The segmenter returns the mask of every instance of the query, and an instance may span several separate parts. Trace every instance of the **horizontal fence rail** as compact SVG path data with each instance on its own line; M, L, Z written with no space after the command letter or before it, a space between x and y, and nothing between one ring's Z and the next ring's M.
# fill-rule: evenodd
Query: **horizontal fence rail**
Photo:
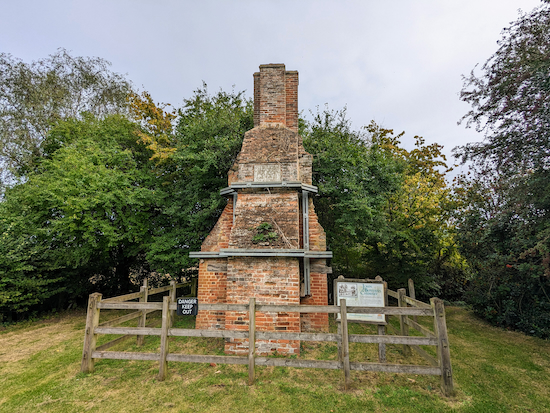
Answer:
M113 353L106 350L136 335L137 344L142 346L145 335L157 335L157 329L150 327L146 327L147 315L153 312L162 310L162 303L156 302L148 302L149 296L170 291L170 297L175 300L177 289L186 286L190 286L192 291L196 291L196 279L181 283L171 282L167 286L155 288L148 288L148 280L145 278L139 292L103 299L92 298L93 293L90 297L87 315L85 339L81 367L81 371L87 371L93 364L93 358L104 358L102 357L94 357L93 354L100 353ZM99 313L100 309L139 310L99 324ZM122 334L123 336L96 347L97 334ZM138 318L138 327L132 328L123 328L114 326ZM137 298L140 302L128 302Z
M81 372L93 372L94 359L149 360L160 362L159 379L163 380L166 376L167 362L187 362L249 365L249 385L254 383L254 366L281 366L307 368L339 369L344 371L344 388L350 388L350 370L395 373L424 374L440 376L443 393L448 396L454 392L444 308L441 300L433 298L429 304L406 296L404 288L395 292L387 289L388 296L398 299L398 307L347 307L344 299L337 305L329 306L256 304L255 299L251 298L249 304L198 304L199 311L236 311L249 313L248 331L192 329L171 328L176 308L175 289L190 283L174 284L149 290L145 282L140 292L103 300L100 293L92 294L89 300ZM168 337L204 337L249 339L249 343L254 343L258 340L294 340L338 343L338 361L312 360L262 357L255 355L255 345L249 345L249 356L226 356L175 354L168 351ZM339 333L301 333L273 331L257 331L255 325L255 312L283 312L340 314ZM385 344L402 345L404 355L410 354L411 348L428 362L430 366L363 362L350 362L349 357L349 342L358 343L378 344L384 351L380 353L380 362L385 360ZM379 335L347 334L347 313L362 314L382 314L399 318L400 327L397 335L386 335L384 326L379 326ZM138 336L138 344L143 343L143 336L161 336L160 353L105 351L124 337ZM99 324L99 315L101 309L139 310L133 313ZM154 311L162 311L162 327L145 327L145 315ZM111 334L124 336L96 348L97 334ZM417 316L433 316L434 332L417 322ZM170 291L170 295L164 297L163 302L148 302L148 295ZM117 327L116 325L139 317L138 327ZM420 346L436 346L438 357L433 357ZM409 336L409 326L419 332L423 336ZM140 302L126 302L132 299L140 299Z

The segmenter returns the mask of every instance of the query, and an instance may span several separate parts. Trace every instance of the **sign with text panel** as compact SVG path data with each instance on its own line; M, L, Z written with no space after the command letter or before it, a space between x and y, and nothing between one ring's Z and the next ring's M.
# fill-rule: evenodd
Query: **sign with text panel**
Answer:
M346 299L346 307L384 307L386 291L384 282L356 280L335 279L335 291L336 303L339 303L341 299ZM347 317L349 321L360 321L378 324L386 324L385 314L366 314L348 313Z

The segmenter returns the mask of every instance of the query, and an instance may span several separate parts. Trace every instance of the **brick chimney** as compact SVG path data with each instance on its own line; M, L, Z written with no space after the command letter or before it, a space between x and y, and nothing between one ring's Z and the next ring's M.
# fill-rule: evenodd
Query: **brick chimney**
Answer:
M297 101L298 71L286 71L283 64L260 65L260 71L254 74L254 128L245 133L241 150L228 176L228 187L221 190L222 195L228 197L228 203L217 223L202 245L200 252L193 252L190 256L200 258L198 303L223 303L248 304L249 297L256 297L257 304L298 305L324 305L328 303L326 259L332 256L326 249L325 233L318 222L311 196L318 191L312 184L312 157L304 149L298 131L298 106ZM259 331L328 331L328 314L257 313L256 324ZM197 328L248 330L248 314L231 311L200 311L196 321ZM281 353L294 354L299 353L299 342L295 340L257 340L257 354ZM232 354L245 354L249 351L247 339L231 339L226 341L226 352Z
M260 72L254 73L254 126L282 125L287 127L295 132L298 132L298 71L285 71L285 64L269 64L260 66Z

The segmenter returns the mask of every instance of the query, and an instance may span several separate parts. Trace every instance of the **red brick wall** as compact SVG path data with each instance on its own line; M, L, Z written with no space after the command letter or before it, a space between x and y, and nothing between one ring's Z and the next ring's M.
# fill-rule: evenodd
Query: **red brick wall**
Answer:
M311 294L310 296L301 298L301 305L328 305L328 298L327 275L328 274L310 271L310 286ZM328 332L328 314L324 313L303 313L301 316L301 331L305 332L310 331L315 331ZM311 260L312 267L316 264L321 265L325 263L325 260Z
M306 305L328 305L328 293L326 260L312 260L310 262L311 269L310 276L310 288L311 296L301 298L301 304ZM315 251L326 251L326 233L319 223L317 215L314 210L313 201L310 197L309 202L309 228L310 250ZM305 313L301 315L301 325L302 331L328 331L328 314L318 313ZM315 272L316 267L324 268L326 272Z
M254 127L263 126L270 124L278 124L283 125L289 128L294 132L298 131L298 71L285 71L285 64L269 64L260 66L260 72L254 73Z
M199 303L208 304L225 303L227 296L227 259L201 259L199 265L198 294ZM198 313L196 320L196 328L201 329L225 329L225 315L223 311L205 311L203 310Z
M313 199L309 198L309 240L310 250L315 251L326 251L326 234L324 230L318 221L318 217L314 210Z
M273 126L266 128L255 128L245 133L242 148L237 158L236 173L237 177L236 180L241 182L254 181L254 168L272 164L280 170L280 178L276 181L296 181L300 179L298 175L298 157L299 153L298 140L298 134L286 128Z
M286 96L286 126L295 132L298 132L298 71L287 71L285 76Z
M226 298L226 282L227 260L210 258L206 259L201 259L199 263L198 286L198 291L197 296L200 303L212 304L225 302ZM233 222L233 199L229 198L226 206L216 224L201 246L201 251L218 251L222 248L228 248L229 237ZM200 311L197 316L196 323L196 328L214 328L221 329L225 328L225 319L224 312L206 311Z
M201 251L205 252L218 251L222 248L228 248L229 237L233 224L233 199L231 196L227 201L226 207L214 227L201 246Z
M256 304L286 304L299 305L300 301L299 290L299 263L297 258L276 257L270 258L234 257L228 259L227 278L227 303L242 304L248 304L251 296L256 297ZM300 318L299 313L264 313L256 312L256 327L258 331L283 331L300 332ZM256 345L257 354L266 355L276 351L283 354L299 354L299 342L290 340L257 340ZM228 312L226 314L226 330L248 331L248 313ZM231 339L226 342L225 351L230 354L246 354L248 350L248 340L238 339Z
M253 117L254 127L258 127L260 124L260 72L257 72L253 74L254 82L254 112Z
M286 108L285 77L285 66L281 64L260 65L260 105L259 109L260 125L273 124L286 125Z

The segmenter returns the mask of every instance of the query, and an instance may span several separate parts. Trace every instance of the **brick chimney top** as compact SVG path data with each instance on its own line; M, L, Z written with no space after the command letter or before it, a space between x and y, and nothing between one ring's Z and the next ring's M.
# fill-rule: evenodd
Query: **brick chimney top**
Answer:
M296 132L298 131L298 71L285 71L285 64L275 64L271 63L258 66L261 71L254 73L254 127L262 126L266 127L273 126L285 126Z

